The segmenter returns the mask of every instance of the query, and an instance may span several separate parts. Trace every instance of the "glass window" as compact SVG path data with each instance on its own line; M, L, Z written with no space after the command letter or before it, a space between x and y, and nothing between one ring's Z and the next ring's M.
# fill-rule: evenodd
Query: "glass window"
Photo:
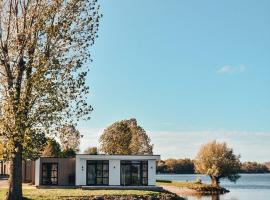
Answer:
M87 185L108 185L109 183L109 161L94 161L90 160L92 161L87 161Z
M56 163L43 163L42 166L42 185L57 185L58 183L58 164Z
M137 161L124 160L126 161L121 161L121 185L132 185L136 186L143 185L148 185L148 161L141 161L135 160Z
M109 179L107 178L103 178L103 183L104 185L108 185L109 183Z

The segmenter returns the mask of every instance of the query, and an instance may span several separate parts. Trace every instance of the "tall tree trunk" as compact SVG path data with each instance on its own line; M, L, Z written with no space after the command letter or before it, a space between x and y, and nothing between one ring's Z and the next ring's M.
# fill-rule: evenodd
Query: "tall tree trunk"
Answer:
M211 182L212 186L219 187L219 178L214 176L211 176Z
M212 195L212 196L211 200L220 200L220 195L219 194L216 194Z
M22 148L21 144L17 144L16 147L18 150L15 154L14 158L11 159L10 166L9 188L8 194L7 195L6 200L20 200L24 199L22 197Z

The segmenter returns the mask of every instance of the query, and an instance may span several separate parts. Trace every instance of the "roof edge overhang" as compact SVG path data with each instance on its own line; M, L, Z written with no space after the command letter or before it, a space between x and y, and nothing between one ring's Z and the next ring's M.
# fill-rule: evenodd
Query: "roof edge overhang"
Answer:
M160 160L160 155L118 155L100 154L96 155L84 154L76 154L76 159L87 159L94 160L92 159L103 160Z

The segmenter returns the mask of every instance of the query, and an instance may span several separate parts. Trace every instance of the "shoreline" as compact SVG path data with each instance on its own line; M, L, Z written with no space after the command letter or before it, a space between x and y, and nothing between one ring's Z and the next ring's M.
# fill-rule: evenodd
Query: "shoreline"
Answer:
M222 188L226 190L227 191L219 192L218 191L214 192L198 191L198 190L185 187L169 186L162 186L164 190L171 192L178 195L179 196L204 196L219 195L227 193L231 192L230 191L224 188Z
M162 175L195 175L208 176L206 175L196 173L158 173L156 174L157 176ZM270 170L269 172L259 173L239 173L240 176L241 174L244 175L254 174L258 175L262 174L260 175L266 174L270 174Z
M209 184L205 184L200 182L188 182L168 181L158 181L157 184L157 186L161 187L166 190L177 194L180 195L204 195L209 195L224 194L230 192L230 191L225 188L218 186L213 186Z

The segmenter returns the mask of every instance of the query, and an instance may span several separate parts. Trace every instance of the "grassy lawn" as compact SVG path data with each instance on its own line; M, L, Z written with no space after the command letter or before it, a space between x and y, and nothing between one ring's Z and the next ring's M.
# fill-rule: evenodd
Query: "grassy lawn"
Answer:
M202 187L210 186L211 185L200 183L190 182L186 182L170 181L163 181L165 182L161 181L159 182L158 180L156 184L159 186L174 186L184 188Z
M24 188L23 191L24 196L28 199L35 200L46 200L67 199L71 200L80 199L93 199L94 196L100 196L104 197L104 196L108 197L105 199L115 199L114 196L119 196L124 197L122 196L142 197L146 196L149 197L159 197L160 195L164 198L161 199L179 199L172 196L174 198L170 198L171 196L166 197L163 195L171 195L160 192L151 191L139 190L92 190L70 189L34 189ZM0 199L4 199L7 189L0 189ZM124 199L128 199L130 198L126 198Z
M215 187L209 184L200 183L196 182L187 182L169 181L157 181L157 186L175 186L181 188L186 188L190 189L195 190L198 192L203 193L224 193L228 191L224 188L220 187Z

